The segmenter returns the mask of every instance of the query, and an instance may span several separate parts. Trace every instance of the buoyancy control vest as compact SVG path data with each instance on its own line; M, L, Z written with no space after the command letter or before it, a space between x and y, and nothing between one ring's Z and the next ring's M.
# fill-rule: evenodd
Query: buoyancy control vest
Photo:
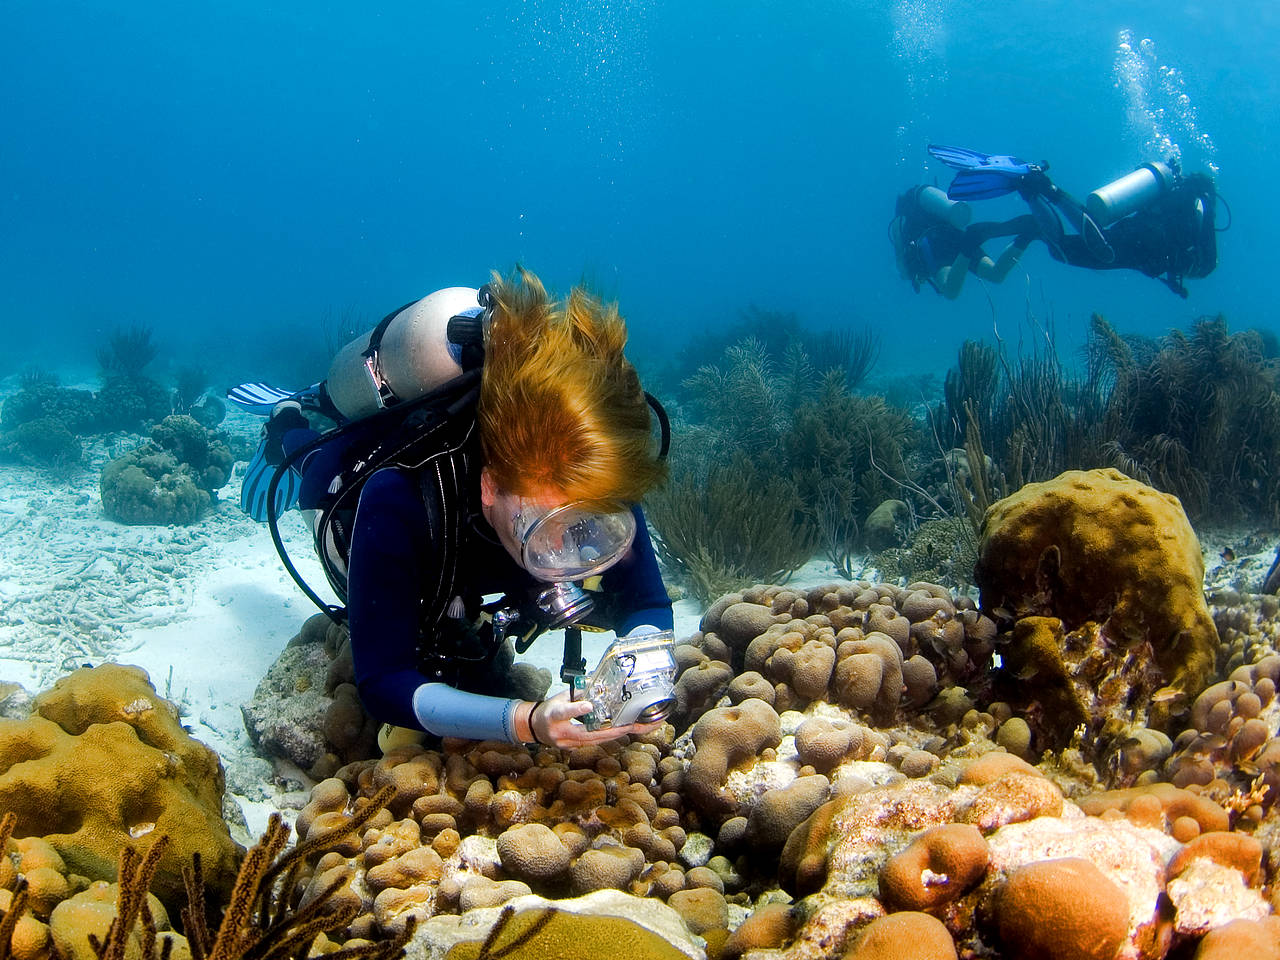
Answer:
M441 544L441 576L422 598L421 621L424 625L440 622L456 593L463 526L468 520L468 483L480 465L476 414L489 312L493 305L489 288L448 287L389 313L370 333L355 339L337 354L321 391L330 407L347 421L287 455L277 469L268 492L268 522L274 544L288 573L312 602L335 621L343 622L346 610L326 604L303 579L290 560L279 533L274 504L279 477L324 444L343 442L345 467L334 478L320 504L309 512L316 551L330 584L344 605L347 601L347 564L356 509L365 483L382 467L398 467L415 473L433 540ZM670 424L661 403L646 391L645 398L657 417L660 430L659 457L666 457L670 444Z

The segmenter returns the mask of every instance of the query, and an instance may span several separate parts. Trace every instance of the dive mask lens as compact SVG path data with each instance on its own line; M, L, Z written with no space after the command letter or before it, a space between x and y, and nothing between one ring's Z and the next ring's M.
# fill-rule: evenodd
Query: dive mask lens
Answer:
M520 511L515 515L515 533L521 547L522 564L527 571L540 579L551 581L578 580L598 574L614 564L630 546L636 533L636 522L631 510L600 511L572 502L546 511L523 500Z

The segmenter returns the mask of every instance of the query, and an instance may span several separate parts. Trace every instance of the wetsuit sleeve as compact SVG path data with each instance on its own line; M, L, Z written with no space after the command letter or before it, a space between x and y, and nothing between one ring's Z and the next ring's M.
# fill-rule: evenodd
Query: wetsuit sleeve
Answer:
M670 599L663 583L643 513L638 506L632 509L636 517L637 531L631 548L623 558L603 575L601 583L603 590L610 595L617 622L613 626L618 635L624 635L637 626L648 624L663 629L672 629L674 622Z
M420 727L413 710L413 694L426 679L417 669L418 609L421 584L427 572L422 558L429 556L426 513L411 479L401 471L386 468L371 475L361 492L352 530L348 572L348 607L354 668L361 701L378 720L414 728Z
M384 469L371 476L362 490L355 518L348 569L348 590L352 653L358 690L364 706L379 720L399 726L427 730L438 735L517 741L513 720L516 701L460 691L425 677L418 668L419 603L423 584L439 572L430 568L430 558L438 555L428 535L427 514L413 479L400 470Z

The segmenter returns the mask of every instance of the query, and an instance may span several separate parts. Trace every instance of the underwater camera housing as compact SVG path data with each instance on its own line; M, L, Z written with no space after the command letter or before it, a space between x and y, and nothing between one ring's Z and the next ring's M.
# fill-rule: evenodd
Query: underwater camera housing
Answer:
M667 630L616 639L607 649L593 674L572 677L572 699L591 701L592 713L578 718L590 730L640 723L652 723L665 719L675 705L674 690L676 668L673 631Z

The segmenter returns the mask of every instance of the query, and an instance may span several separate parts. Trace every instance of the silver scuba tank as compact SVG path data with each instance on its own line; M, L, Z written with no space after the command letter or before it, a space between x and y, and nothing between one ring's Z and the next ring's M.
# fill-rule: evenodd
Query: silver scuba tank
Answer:
M324 383L328 395L339 412L353 420L375 413L386 406L416 399L463 373L447 338L448 321L455 315L478 308L477 288L449 287L434 292L402 309L381 327L381 338L376 337L377 330L363 334L345 345L333 359Z
M1167 164L1161 162L1150 162L1090 193L1085 202L1085 210L1099 227L1105 227L1144 207L1174 185L1175 173Z
M943 190L933 186L926 185L919 188L917 194L917 203L923 212L960 230L964 229L970 221L972 214L970 206L967 202L951 200Z

